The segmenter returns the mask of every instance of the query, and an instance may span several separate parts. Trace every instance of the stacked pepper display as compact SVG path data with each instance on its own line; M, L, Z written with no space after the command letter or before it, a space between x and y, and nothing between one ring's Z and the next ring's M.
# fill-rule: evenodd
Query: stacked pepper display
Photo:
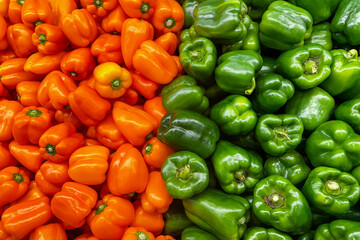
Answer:
M0 240L44 239L109 240L172 240L309 239L321 240L360 239L360 114L360 60L357 49L360 44L360 0L287 0L184 0L0 0Z

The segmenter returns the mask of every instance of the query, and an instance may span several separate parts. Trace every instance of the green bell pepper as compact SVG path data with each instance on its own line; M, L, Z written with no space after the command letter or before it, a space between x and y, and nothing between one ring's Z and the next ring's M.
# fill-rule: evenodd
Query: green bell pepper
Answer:
M246 4L240 0L208 0L201 3L195 8L194 14L195 18L194 27L196 32L199 36L207 38L218 44L227 44L239 41L245 37L251 21L250 17L246 14L248 10Z
M221 187L225 192L238 195L243 193L247 190L253 189L256 184L259 180L263 178L263 172L262 159L240 147L237 146L229 142L224 140L220 140L217 144L216 149L211 158L214 168L216 176Z
M351 173L357 180L359 183L360 185L360 166L359 166L355 168L354 168Z
M255 227L251 227L246 231L244 235L243 240L288 240L292 240L292 239L289 235L282 232L276 229L272 228Z
M333 215L344 214L349 211L352 206L359 200L360 194L360 189L358 181L350 174L334 168L324 167L318 167L312 170L303 186L302 191L312 207L325 213Z
M182 231L186 228L193 225L193 224L187 217L181 200L174 199L169 208L168 211L163 214L165 220L164 231L165 234L169 234L175 237L180 236Z
M260 227L265 225L258 219L254 213L253 209L252 211L251 209L251 216L250 220L248 224L248 226L256 226ZM253 195L248 195L244 197L249 201L251 208L252 210L253 206Z
M315 231L312 230L298 237L296 240L314 240Z
M267 10L263 15L260 24L260 43L269 48L280 50L287 50L298 47L304 45L304 41L311 36L313 20L309 12L288 2L284 1L276 1L271 3Z
M228 137L227 140L234 144L238 146L246 149L255 151L259 152L262 150L261 146L257 140L255 135L255 131L251 131L249 134L245 135L240 135Z
M182 7L184 14L184 28L188 28L194 24L195 18L193 14L195 9L200 3L201 2L205 1L203 0L185 0L182 5Z
M277 0L244 0L245 4L247 4L248 8L249 8L248 13L248 14L251 18L252 19L257 20L261 19L261 18L263 14L267 9L270 4Z
M223 91L215 82L215 84L207 88L205 92L205 96L208 97L209 101L212 103L216 103L220 101L230 94Z
M269 74L264 76L259 79L257 79L254 97L253 106L256 112L267 113L273 113L280 109L281 107L285 105L288 100L294 96L295 90L294 86L290 80L284 79L281 75L275 74Z
M311 171L310 167L306 163L302 155L296 151L292 151L283 154L283 155L276 157L271 157L266 160L264 166L265 176L275 175L279 175L289 180L292 184L296 185L301 183L305 181Z
M249 221L250 215L250 205L247 199L236 195L227 194L215 189L208 189L196 195L191 198L183 200L186 215L191 221L204 230L213 234L220 240L239 240L245 232L247 225L245 224Z
M321 225L317 228L315 233L314 240L355 240L360 239L360 222L351 221L347 220L343 220L339 219L341 220L336 220L326 224Z
M205 160L194 153L187 151L179 151L169 156L163 164L161 168L161 176L165 183L167 191L172 198L179 199L183 199L192 197L192 196L201 192L206 189L209 183L209 171L206 164Z
M267 75L275 72L275 68L276 60L275 58L263 56L263 63L261 69L255 74L255 78L258 79L259 79Z
M360 165L360 135L356 134L352 128L345 122L338 120L333 120L321 124L309 137L306 142L305 151L308 158L314 167L323 166L332 167L347 172Z
M332 57L329 51L328 51L320 45L316 44L309 44L304 46L289 50L281 54L278 58L276 62L276 71L284 77L292 81L298 88L303 89L307 89L312 88L318 85L326 79L330 75L331 71L330 67L332 62Z
M160 141L173 147L174 149L191 151L204 158L208 157L215 151L216 143L220 137L220 131L215 122L204 116L198 113L186 110L179 110L165 114L161 121L160 125L157 132L157 136Z
M322 46L327 50L329 51L333 48L332 39L330 28L330 23L326 22L324 22L313 26L313 28L311 36L307 39L305 41L305 45L308 44L318 44Z
M197 86L197 83L195 79L186 75L174 79L171 83L164 87L161 93L163 107L169 112L177 110L184 110L186 109L202 113L209 107L209 101L205 94L205 90L203 87Z
M302 123L299 117L295 115L287 114L278 115L270 114L265 114L260 117L256 126L255 131L256 136L261 146L265 152L269 154L274 156L278 156L284 153L295 149L299 145L301 141L304 128Z
M360 98L355 98L357 99L352 99L345 102L339 105L335 111L335 117L337 120L341 120L345 122L351 126L357 133L360 133L360 112L359 114L360 106Z
M180 39L181 43L189 41L192 41L199 37L196 32L193 25L187 29L184 29L181 33L180 35Z
M191 41L186 41L180 44L179 49L180 52L179 57L180 62L185 71L191 76L197 80L204 85L208 86L212 84L213 80L212 76L216 66L217 54L216 48L212 41L206 38L199 37Z
M243 95L250 95L255 88L255 73L261 68L263 60L261 56L257 52L250 50L238 50L226 53L225 53L219 57L217 63L218 65L215 70L215 79L218 86L226 92Z
M296 91L293 97L286 103L285 113L290 114L295 114L300 118L304 125L304 129L308 131L312 131L322 123L323 123L330 119L332 113L335 106L335 102L332 96L322 89L318 87L317 87L304 91Z
M257 115L252 108L252 104L246 97L238 95L230 95L213 106L210 111L210 118L217 123L220 128L225 134L230 135L245 135L252 131L256 125L257 119Z
M198 227L193 226L185 229L183 231L181 235L181 240L219 240L215 236L205 231Z
M305 233L310 229L312 220L312 212L306 199L302 193L288 180L283 177L276 175L271 175L259 181L254 190L254 195L253 210L258 219L265 223L274 227L283 232L290 232L293 234L301 234Z

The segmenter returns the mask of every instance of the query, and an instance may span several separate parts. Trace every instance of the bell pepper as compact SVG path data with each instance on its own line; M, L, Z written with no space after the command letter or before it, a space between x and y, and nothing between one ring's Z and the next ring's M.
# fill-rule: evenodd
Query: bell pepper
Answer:
M254 189L253 211L258 219L262 222L284 232L290 232L297 235L305 233L310 229L312 220L312 213L304 195L288 180L283 177L276 175L271 175L259 181Z
M182 7L184 14L184 28L186 28L186 29L190 27L194 24L195 20L194 12L195 8L199 5L200 2L203 2L203 0L186 0L182 2Z
M107 175L107 184L111 193L118 196L135 192L140 193L144 191L146 187L148 180L148 170L144 160L140 152L133 146L131 144L125 143L119 147L113 156L109 165L109 169Z
M17 57L23 58L27 57L32 53L37 51L37 47L32 43L32 36L34 32L34 31L28 28L23 24L22 23L18 23L16 24L10 25L7 29L7 39L9 44L14 51Z
M65 0L61 1L55 0L48 0L49 3L51 7L54 17L54 24L57 26L61 27L62 23L62 21L66 15L71 14L73 10L77 9L77 3L79 3L79 0Z
M246 97L238 95L231 95L218 102L211 108L210 113L210 118L217 123L217 124L224 133L228 135L245 135L254 129L257 121L257 114L253 111L251 102Z
M263 15L260 24L260 42L266 47L279 50L289 50L304 45L304 40L310 37L312 31L313 19L309 12L304 9L285 1L273 1ZM291 22L292 28L288 27Z
M62 30L59 26L57 26L49 24L41 24L36 27L35 26L35 31L32 36L32 40L33 44L37 47L38 51L42 54L49 54L47 55L55 54L66 49L69 45L69 42Z
M96 39L97 35L97 30L96 23L92 15L85 9L74 9L71 13L66 15L62 20L61 27L65 35L74 46L78 47L86 47Z
M167 33L165 33L155 39L154 41L159 45L167 52L171 55L173 55L177 49L178 43L178 39L175 33L169 32Z
M91 232L86 232L88 233L84 233L74 239L75 240L100 240L100 239L94 236L94 234L93 236Z
M258 80L259 79L269 74L274 73L275 73L275 70L276 58L265 56L263 58L263 63L261 69L257 72L256 72L255 76Z
M169 145L174 149L191 151L199 155L200 157L207 158L215 151L216 143L219 139L220 135L219 129L215 122L204 116L198 113L186 110L179 110L165 114L156 134L160 141Z
M175 237L181 235L182 231L186 228L193 225L193 223L189 220L185 214L184 208L181 200L178 200L174 199L174 200L170 206L168 211L163 214L165 219L164 233L169 234Z
M130 226L133 227L140 227L144 228L155 235L159 235L162 231L164 227L164 220L162 214L157 212L156 211L152 213L146 212L142 206L141 207L140 201L138 201L134 203L135 209L135 218L133 222Z
M19 203L10 207L3 212L1 218L5 231L11 235L15 239L22 239L25 237L33 230L49 221L53 216L50 206L50 201L48 197L41 197L41 198Z
M69 160L69 168L68 173L71 179L79 183L90 185L98 185L104 183L106 179L106 173L108 169L108 159L110 154L110 150L104 146L86 146L79 148L73 152Z
M8 11L8 16L11 24L22 23L23 23L21 17L22 7L24 3L24 1L14 0L10 0L9 3L8 9L5 11Z
M138 102L140 98L139 93L133 88L131 87L126 90L124 95L118 99L121 101L132 106L138 103Z
M244 198L239 196L227 194L215 189L208 189L190 198L183 200L183 203L187 217L198 226L204 230L215 235L215 236L221 240L226 240L224 239L233 240L240 239L246 230L246 224L250 217L250 203Z
M339 105L336 109L334 113L337 120L341 120L345 122L351 126L357 133L360 133L360 117L358 113L357 115L357 112L360 106L360 98L356 98L344 102Z
M194 153L187 151L180 151L173 154L168 157L161 168L161 175L166 184L166 188L170 195L171 196L176 199L186 199L192 197L192 196L201 192L206 189L209 183L209 171L206 164L205 160L201 157Z
M5 141L11 140L13 136L12 135L12 128L14 121L14 116L23 109L23 106L19 103L15 101L5 100L0 100L0 142Z
M6 37L7 29L7 24L3 16L0 13L0 51L7 49L9 45Z
M119 0L120 5L124 11L128 16L132 18L144 19L151 19L154 14L155 9L157 2L156 0Z
M107 33L114 34L120 34L122 29L122 25L124 22L128 17L120 5L117 5L113 10L109 12L107 16L105 16L102 20L102 26L103 30Z
M179 47L180 51L179 58L180 56L180 62L184 69L189 75L193 77L201 83L207 86L212 85L213 81L212 77L216 66L217 53L216 48L213 42L208 39L203 37L199 37L191 41L186 41L182 43Z
M0 205L1 207L8 203L10 203L16 200L25 194L28 188L28 186L30 182L29 178L25 172L17 167L13 166L10 166L5 168L0 171L0 197L1 195L0 201Z
M134 218L135 210L131 202L123 198L108 194L101 200L97 202L95 210L93 210L87 218L87 222L93 234L97 237L101 239L121 239L125 231L129 225L133 222Z
M157 137L154 137L150 139L143 145L142 151L142 155L145 161L148 165L157 169L161 169L162 166L166 159L175 152L172 148L165 144L160 141Z
M40 169L36 172L35 176L35 180L38 187L42 192L48 195L52 196L56 193L61 191L61 188L63 184L71 180L68 174L69 165L68 162L54 163L56 162L46 161L41 165Z
M10 59L16 58L17 57L13 49L11 48L7 48L6 50L0 51L0 64Z
M112 62L119 64L123 63L123 60L121 48L121 37L117 35L113 35L105 33L101 35L92 43L91 48L91 54L95 57L96 57L99 63Z
M317 87L304 91L296 91L293 97L287 102L285 110L285 114L294 114L298 116L301 120L303 124L306 131L312 131L322 123L323 123L330 119L330 117L335 106L335 102L331 95L319 87Z
M99 0L95 1L91 0L80 0L81 6L85 9L90 13L99 17L103 17L105 16L112 10L117 6L118 2L117 0Z
M40 150L39 146L33 145L22 145L15 141L12 141L9 145L9 150L13 157L24 166L24 167L33 172L35 172L39 169L41 165L44 160L41 155L39 150Z
M158 235L155 240L176 240L176 239L169 235Z
M291 151L285 153L282 155L275 157L270 157L266 159L264 166L264 171L266 176L275 175L279 175L289 180L292 184L297 185L301 183L306 180L311 170L305 161L302 155L296 151Z
M40 104L37 99L37 95L38 89L40 85L40 82L36 81L25 81L18 83L16 87L16 91L18 96L18 99L21 104L26 107L33 106L39 107L41 105Z
M78 129L79 129L84 126L83 125L76 115L71 111L70 106L69 108L65 108L60 110L57 110L55 113L55 120L59 123L70 123L73 125Z
M160 84L167 84L171 82L178 73L178 68L176 63L170 55L158 44L151 40L148 40L141 43L140 48L136 50L135 54L133 56L133 65L136 71L137 71L150 80Z
M22 21L25 25L27 27L32 29L38 25L43 23L52 24L54 23L54 18L52 10L48 1L36 0L26 0L28 1L24 1L21 12L21 17Z
M274 228L273 228L254 227L250 228L245 232L243 239L246 240L253 240L268 239L290 240L294 239L287 234L286 234Z
M11 166L15 166L17 162L8 149L9 148L3 147L5 146L0 146L0 159L2 159L2 161L0 163L0 171L5 168Z
M209 101L205 94L205 90L202 86L197 86L197 82L194 78L190 76L185 75L175 79L169 84L162 89L161 94L163 107L170 112L177 110L186 110L186 109L194 111L201 113L207 110L209 106Z
M147 140L152 137L153 132L155 131L158 126L156 119L146 112L140 109L119 101L118 100L114 105L112 110L115 123L122 135L132 144L136 146L140 146Z
M293 114L283 114L279 115L269 114L265 114L260 117L256 126L255 133L258 140L261 146L265 152L273 156L278 156L284 153L295 149L299 145L301 141L304 128L303 124L300 118Z
M191 226L184 229L181 234L181 240L195 240L193 239L202 240L218 240L218 238L211 234L198 227L192 226Z
M43 239L54 240L66 240L68 239L65 231L63 226L61 224L57 223L51 223L44 225L40 226L33 230L29 236L29 240L39 240Z
M14 205L18 203L32 200L40 198L46 196L39 188L36 183L34 179L33 181L30 182L27 192L20 198L10 204L13 205Z
M346 220L339 219L332 221L332 222L320 225L316 230L315 234L314 239L319 240L333 240L348 239L355 238L355 239L360 237L360 223L358 222Z
M250 17L246 14L248 9L246 5L240 0L231 1L223 0L208 0L201 3L195 8L194 13L195 20L194 23L194 29L199 36L210 39L217 44L228 44L239 41L245 37L251 21Z
M91 52L90 48L78 48L74 50L65 54L61 61L61 70L70 77L75 80L82 80L84 79L94 70L95 66L95 61L91 53Z
M312 32L310 37L304 41L305 45L310 44L318 44L322 46L324 48L329 51L333 48L332 39L330 28L330 23L326 22L324 22L313 26Z
M312 88L318 85L330 76L331 70L332 57L330 53L324 48L320 45L316 44L307 44L307 45L286 51L279 56L276 62L276 66L275 67L276 71L284 77L292 81L298 88L303 89L307 89Z
M191 41L194 40L200 36L196 33L194 26L193 24L192 26L187 29L185 29L181 32L180 37L180 42L182 43L187 41Z
M76 228L81 227L85 222L85 218L90 214L92 209L95 207L97 200L97 192L88 186L79 183L73 182L66 182L62 187L61 191L55 194L51 201L51 209L55 217L56 217L69 227Z
M126 66L130 69L134 68L133 62L133 58L136 52L140 47L142 43L147 40L152 40L154 36L154 29L152 25L146 21L142 21L138 19L133 18L129 18L123 22L121 30L121 42L122 52L124 60Z
M251 50L238 50L236 51L229 52L220 56L217 61L217 66L215 70L215 79L218 86L223 90L230 93L244 95L244 94L249 95L252 93L255 88L255 74L261 67L263 62L262 57L258 53Z
M132 83L132 87L136 90L143 96L147 99L151 99L155 97L156 93L160 86L159 84L150 80L146 78L140 74L136 73L131 73Z
M126 141L125 137L122 135L116 125L111 113L109 113L105 118L105 119L100 122L96 126L96 139L102 143L105 146L112 149L118 149L121 145L125 143Z
M99 95L95 90L90 87L86 85L78 86L75 91L70 93L68 97L69 104L71 109L84 125L89 126L94 126L104 119L107 113L111 109L111 104L106 100L99 96Z
M153 234L146 229L142 227L129 227L125 232L123 236L122 240L140 240L144 239L149 240L155 240L155 238Z
M180 62L180 60L179 56L173 55L171 56L176 63L178 70L178 72L176 76L177 77L184 75L185 75L185 71Z
M261 20L261 18L263 14L267 9L270 4L277 0L244 0L245 3L248 7L248 14L251 18L252 19L257 20Z
M156 4L154 14L152 18L152 23L155 28L161 32L167 33L168 32L177 32L182 29L182 28L184 24L184 13L181 6L177 1L169 0L159 0L161 1L156 1Z
M62 59L66 53L65 51L62 51L52 55L45 55L39 52L32 54L26 61L24 65L24 70L25 72L29 72L40 75L45 75L51 72L56 70L60 70L60 63Z
M166 109L164 108L162 104L162 100L161 96L157 96L153 98L148 100L144 103L144 111L148 113L154 118L157 120L158 124L159 127L163 116L167 113Z
M360 135L356 134L352 128L346 123L340 120L332 120L324 123L315 129L306 141L305 151L308 158L314 167L323 166L331 167L339 169L341 171L349 171L360 164L360 148L358 147L360 143Z

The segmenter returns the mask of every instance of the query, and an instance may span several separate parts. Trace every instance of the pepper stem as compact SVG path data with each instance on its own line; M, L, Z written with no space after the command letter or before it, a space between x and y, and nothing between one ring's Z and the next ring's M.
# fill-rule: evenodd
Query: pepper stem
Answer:
M277 193L273 193L268 196L264 197L265 203L271 207L272 208L278 208L283 206L284 202L284 200L281 194Z
M348 52L347 56L347 60L350 61L357 61L358 55L358 51L356 49L352 49Z
M45 45L45 44L47 41L46 35L42 33L41 33L38 38L40 43L40 44Z
M122 82L120 78L115 78L115 80L114 78L110 84L111 87L115 90L120 89L122 86Z
M325 188L326 192L327 192L332 195L340 195L342 191L341 188L340 184L337 181L333 180L329 180L325 182Z
M280 130L276 130L274 131L277 139L282 140L285 138L290 141L291 140L287 133L286 129L278 129Z
M178 169L177 172L177 177L181 180L185 182L189 180L190 179L192 175L191 171L191 167L188 164L183 167Z
M18 0L16 1L19 5L23 6L25 0Z
M196 61L198 62L202 61L203 57L204 57L204 55L202 51L192 51L191 54L191 59L192 61Z
M42 21L38 20L34 22L34 25L35 27L39 25L45 23Z
M30 109L26 114L27 116L34 117L40 117L42 113L40 110L36 109Z
M241 183L245 181L246 180L247 172L245 170L241 169L235 172L234 173L234 181L237 183Z
M167 28L171 28L175 26L176 24L176 22L174 18L170 17L169 17L165 19L164 22L164 26Z
M142 231L137 231L136 234L136 238L139 240L150 240L149 235Z
M77 77L79 74L76 72L72 71L68 73L73 77Z
M47 144L45 148L46 152L51 156L55 155L56 153L56 148L55 146L51 144Z
M24 180L23 176L21 175L23 174L18 173L14 173L13 176L13 180L19 184L23 182Z
M152 138L153 137L153 133L149 133L145 138L145 140L148 140Z
M144 2L141 4L140 11L140 12L144 14L149 12L150 8L150 5L148 3Z
M247 95L251 95L254 90L256 86L255 78L253 77L251 81L251 87L249 89L245 90L245 94Z
M304 67L306 75L307 74L315 74L317 72L318 68L317 63L313 60L310 59L304 63Z
M151 153L153 149L153 144L150 143L146 145L144 149L145 154L147 155L151 154Z
M97 8L101 8L103 5L103 1L99 0L94 0L94 4Z
M102 213L100 212L104 212L102 211L106 208L107 204L105 203L101 203L98 207L95 212L96 215Z

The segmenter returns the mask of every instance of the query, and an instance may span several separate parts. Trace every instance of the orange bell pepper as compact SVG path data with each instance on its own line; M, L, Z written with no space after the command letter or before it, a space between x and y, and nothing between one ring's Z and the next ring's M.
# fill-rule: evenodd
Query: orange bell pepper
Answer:
M86 137L96 139L96 126L91 126L90 128L89 126L86 132Z
M149 79L157 83L162 84L167 84L171 82L174 78L178 72L178 68L175 61L173 59L160 45L151 40L148 40L141 43L140 48L135 53L133 57L133 61L134 67L137 71Z
M158 124L157 122L151 115L140 109L122 102L118 101L114 103L113 112L113 117L116 124L122 135L132 144L136 146L140 146L148 139L157 128Z
M120 34L122 29L122 25L123 23L128 17L120 5L117 5L113 10L109 12L107 16L105 16L102 20L102 29L107 33L115 34Z
M11 25L8 27L7 32L7 39L10 45L18 57L27 57L32 53L37 51L37 49L35 45L33 45L32 40L32 36L34 32L32 29L27 28L24 24L20 23L16 23L18 24Z
M4 229L15 239L21 239L27 236L31 231L47 222L51 219L53 215L50 206L50 201L48 197L41 197L41 198L19 203L10 207L4 211L1 217L1 221L3 222Z
M51 201L51 209L54 215L64 223L70 227L77 228L82 226L85 222L85 218L90 214L91 210L95 207L97 200L97 192L88 186L79 183L73 182L66 182L62 187L61 191L55 194Z
M57 223L52 223L38 227L32 231L29 237L29 240L68 240L64 227L61 224Z
M0 239L3 240L14 240L13 236L12 238L11 236L12 235L8 234L4 228L3 224L0 220ZM0 211L1 214L3 212L1 211Z
M63 184L71 180L68 174L69 165L68 162L56 163L50 161L46 161L41 165L40 169L36 172L35 179L37 185L40 190L44 193L51 196L60 191Z
M75 114L85 126L93 126L97 125L100 121L104 119L107 113L111 109L111 104L106 100L99 96L99 94L93 89L86 85L78 86L75 91L70 93L68 97L70 107Z
M18 83L22 82L23 81L29 81L40 80L41 78L42 77L38 75L30 72L25 72L24 70L24 66L27 60L26 58L13 58L3 62L0 66L0 71L1 81L7 88L11 89L15 89Z
M95 68L93 74L95 78L95 89L99 94L101 96L105 98L116 98L120 97L125 94L126 89L130 87L132 83L131 73L126 69L121 67L117 64L112 62L107 62L97 65Z
M8 16L11 24L22 23L23 23L21 17L21 13L24 2L23 0L10 0L8 10Z
M0 64L1 64L6 61L17 57L13 49L11 48L7 48L6 50L0 51Z
M79 183L90 185L96 185L104 183L106 179L106 174L109 165L108 160L110 154L110 150L107 147L95 145L96 146L85 146L78 149L72 154L69 160L69 168L68 173L71 179Z
M136 90L131 87L127 89L125 93L119 100L127 104L131 105L135 105L139 100L139 94Z
M131 74L133 82L132 83L132 87L136 90L143 96L147 99L149 99L154 98L158 89L160 85L148 79L141 75L136 73L133 73Z
M20 103L16 101L4 100L0 100L0 142L3 141L7 141L12 139L12 128L14 121L14 116L23 109L23 107Z
M0 51L7 49L9 45L6 37L7 29L7 24L3 16L0 13Z
M175 52L177 48L178 44L178 40L176 34L172 32L168 32L155 39L154 41L158 44L167 52L171 55L173 55Z
M125 143L119 147L115 154L111 160L108 172L107 178L107 182L110 192L115 195L120 196L126 194L137 192L140 193L144 191L146 187L148 180L148 170L144 160L140 152L133 146L131 144Z
M32 200L40 198L46 196L45 193L42 192L36 183L34 179L33 181L30 182L27 192L20 198L10 204L13 205L14 205L18 203Z
M8 10L9 4L9 0L0 0L0 15L4 17L8 17Z
M95 83L96 81L94 76L92 75L94 74L90 74L87 78L79 82L79 86L86 85L94 89L95 89Z
M179 59L179 56L172 55L172 57L176 63L178 68L178 72L176 76L177 77L181 76L185 74L185 71L182 66Z
M153 234L142 227L131 227L127 229L124 234L122 240L140 240L144 239L149 240L155 240L155 238Z
M70 123L61 123L51 127L46 131L42 134L39 140L40 153L43 158L50 161L60 163L58 162L63 162L68 160L73 152L82 146L84 142L84 136L80 133L76 133L76 127Z
M71 111L70 106L69 108L65 108L60 110L57 110L55 113L55 120L60 123L70 123L73 125L78 129L79 129L84 126L83 125L76 115Z
M0 171L0 205L1 207L8 203L12 202L16 200L25 194L28 188L30 182L29 178L25 172L17 167L13 166L10 166L5 168Z
M29 143L34 144L38 144L41 136L51 125L52 117L51 113L46 108L40 107L26 107L21 111L16 114L14 118L14 122L12 128L12 133L15 140L20 144L27 144Z
M153 137L145 143L142 149L142 154L146 163L150 166L151 166L157 169L161 169L163 163L164 163L168 156L176 152L171 147L166 144L162 143L157 137Z
M0 82L0 98L6 97L9 96L9 92L7 88Z
M54 24L61 27L62 21L64 17L68 14L71 14L72 11L76 9L77 9L77 2L73 0L60 0L62 1L56 0L48 0L49 3L52 9L52 10L54 17Z
M102 200L98 201L96 207L87 218L87 222L93 234L97 237L101 239L121 239L125 231L129 225L133 222L134 218L135 210L132 204L129 200L109 194L105 196Z
M95 133L96 135L96 139L100 142L105 146L112 149L118 149L121 145L125 143L126 141L125 137L121 134L114 121L111 113L109 113L105 118L105 119L101 121L97 126L96 124L96 129Z
M75 80L82 80L86 78L94 69L95 65L95 61L91 53L91 52L90 48L78 48L74 50L65 54L61 61L61 70L70 77Z
M164 108L162 104L162 100L161 96L158 96L148 100L144 103L144 111L145 111L157 120L159 126L162 118L167 112Z
M125 64L129 69L133 68L133 57L135 53L140 47L141 43L147 40L152 40L154 36L154 29L152 25L146 21L142 21L135 18L131 18L124 21L122 25L121 36L122 34L121 40L122 52Z
M131 227L142 227L153 233L155 235L157 235L161 233L164 227L165 223L162 214L156 211L152 213L146 212L141 205L140 201L136 201L135 203L134 201L135 211L135 218L132 224L131 223Z
M100 17L103 17L107 15L109 11L110 11L116 7L119 1L115 0L80 0L81 6L85 9L87 9L90 13Z
M153 16L154 12L154 9L157 2L157 0L119 0L119 2L121 6L125 12L129 17L141 19L149 19Z
M161 235L157 236L155 240L176 240L176 239L169 235Z
M35 172L39 169L41 165L44 160L41 156L39 149L40 149L38 146L34 145L22 145L15 141L12 141L9 145L9 150L15 159L19 162L26 168L33 172Z
M36 81L25 81L18 83L16 87L16 91L18 95L18 99L21 104L26 107L33 106L37 106L37 107L41 106L37 99L37 95L38 89L40 85L40 82Z
M0 165L0 170L1 170L7 167L11 166L15 166L17 162L14 158L10 153L10 152L7 147L1 146L0 147L0 160L1 158Z
M35 28L35 32L32 36L32 40L33 44L37 47L38 51L43 54L49 54L47 55L55 54L66 49L69 45L70 44L68 40L60 27L58 26L47 24L40 24Z
M52 11L52 10L48 1L40 0L26 0L23 5L21 13L21 18L23 23L29 28L33 28L40 24L46 23L51 24L55 23L54 22L54 17Z
M102 147L102 143L100 143L97 139L87 138L86 137L84 144L84 146L90 146L101 145Z
M96 57L99 63L112 62L119 64L123 63L123 60L121 48L121 37L117 35L113 35L106 33L101 35L93 42L93 43L91 47L91 54Z
M39 52L33 54L29 57L25 63L24 67L24 71L34 73L34 74L45 75L51 72L56 70L60 70L60 63L63 57L66 53L65 51L62 51L52 55L45 55Z
M82 234L73 240L100 240L100 239L92 235L92 233L86 233Z
M158 0L155 10L154 15L152 19L152 23L156 29L165 33L168 32L177 32L181 30L184 24L184 14L183 10L181 6L177 1L171 0Z
M64 17L62 21L61 27L64 33L69 40L72 44L78 47L86 47L96 39L97 35L97 28L95 20L91 14L85 9L75 9L69 14Z

